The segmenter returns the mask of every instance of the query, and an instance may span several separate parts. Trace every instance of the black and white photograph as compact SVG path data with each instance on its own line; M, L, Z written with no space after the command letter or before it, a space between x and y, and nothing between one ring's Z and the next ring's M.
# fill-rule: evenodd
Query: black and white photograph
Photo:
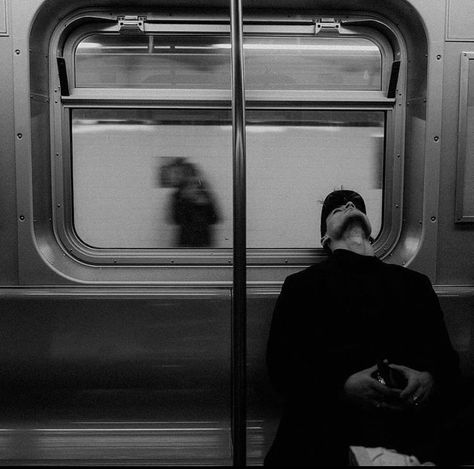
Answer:
M0 0L0 143L0 466L307 467L383 466L474 466L474 0Z

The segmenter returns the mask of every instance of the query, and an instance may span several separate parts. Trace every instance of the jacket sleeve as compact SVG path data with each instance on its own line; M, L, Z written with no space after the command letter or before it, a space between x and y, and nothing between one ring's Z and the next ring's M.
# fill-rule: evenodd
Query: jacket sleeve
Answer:
M296 384L298 376L298 364L300 364L300 358L294 344L296 329L294 325L291 321L291 311L295 306L292 302L293 295L291 289L289 279L286 279L276 303L273 314L267 346L266 359L267 367L271 383L278 392L285 396L289 393L292 387Z
M317 307L321 311L316 311L316 305L306 300L304 295L307 288L301 287L300 283L289 277L285 282L275 307L271 325L267 348L266 361L271 382L275 389L286 398L293 397L305 402L306 396L317 397L327 400L331 400L337 398L342 390L346 379L354 372L360 369L355 366L353 347L342 347L334 340L333 331L321 317L327 314L322 292L317 297L321 298Z

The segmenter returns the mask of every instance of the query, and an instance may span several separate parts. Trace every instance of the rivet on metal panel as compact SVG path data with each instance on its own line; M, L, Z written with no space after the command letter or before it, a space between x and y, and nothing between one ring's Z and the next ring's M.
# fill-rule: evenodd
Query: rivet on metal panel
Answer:
M288 259L286 259L284 260L285 264L288 264Z
M58 203L57 206L57 208L61 208L61 204Z
M16 55L20 55L20 51L21 53L20 49L16 49L15 52Z
M439 136L434 136L434 141L437 142L439 141Z
M24 215L20 215L19 218L20 221L24 221L25 220L25 216Z
M22 139L23 135L22 133L18 133L17 136L18 139Z
M397 154L397 158L400 158L401 155L399 154Z
M439 53L436 57L437 60L440 60L442 57L441 53L440 55Z
M430 218L432 222L435 222L437 218L435 217L437 216L431 216L431 218Z
M395 204L395 207L398 208L399 208L399 204Z

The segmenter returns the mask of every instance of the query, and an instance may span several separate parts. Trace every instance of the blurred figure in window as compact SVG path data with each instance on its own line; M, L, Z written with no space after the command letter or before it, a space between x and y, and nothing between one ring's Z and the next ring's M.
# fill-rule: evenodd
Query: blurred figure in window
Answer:
M179 226L178 245L182 247L208 247L213 245L212 233L212 229L211 225L218 223L219 219L213 195L206 185L196 166L181 159L178 163L175 169L177 173L176 184L177 189L173 195L172 202L172 221Z

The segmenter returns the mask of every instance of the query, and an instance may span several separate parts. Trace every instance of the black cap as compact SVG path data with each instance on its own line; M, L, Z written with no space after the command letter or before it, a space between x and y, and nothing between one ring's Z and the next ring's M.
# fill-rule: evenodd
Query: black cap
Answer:
M349 202L353 203L355 207L365 214L366 214L366 207L363 198L357 192L350 190L337 190L332 192L328 195L324 201L321 214L321 237L324 237L327 231L326 220L329 214L336 208Z

